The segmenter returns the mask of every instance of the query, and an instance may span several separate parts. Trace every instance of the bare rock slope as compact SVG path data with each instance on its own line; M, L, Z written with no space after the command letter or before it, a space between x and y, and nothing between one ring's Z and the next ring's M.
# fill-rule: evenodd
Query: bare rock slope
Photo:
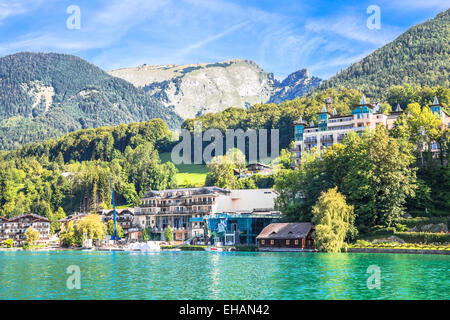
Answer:
M171 108L184 119L191 118L205 113L221 111L229 107L249 107L255 103L280 102L304 94L319 83L320 79L311 77L306 70L298 71L294 81L286 81L280 82L275 79L272 73L266 72L253 61L236 59L217 63L209 63L186 65L161 65L157 66L143 65L138 67L115 70L108 72L113 76L121 78L143 89L167 106ZM287 78L292 80L293 76L291 75Z

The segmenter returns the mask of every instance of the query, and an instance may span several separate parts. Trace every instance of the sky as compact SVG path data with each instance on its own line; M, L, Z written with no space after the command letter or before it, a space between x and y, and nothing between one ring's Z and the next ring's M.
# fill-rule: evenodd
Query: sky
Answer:
M152 65L206 63L235 59L253 60L265 70L272 73L280 80L299 69L308 68L312 75L326 79L394 39L409 28L427 20L450 7L450 0L371 0L367 1L293 0L136 0L72 1L58 0L0 0L0 57L22 51L67 53L76 55L106 70L110 70L147 64Z

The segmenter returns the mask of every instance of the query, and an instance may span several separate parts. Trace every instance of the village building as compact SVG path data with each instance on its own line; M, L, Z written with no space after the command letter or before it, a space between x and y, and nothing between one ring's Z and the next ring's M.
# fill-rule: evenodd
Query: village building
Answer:
M28 228L31 227L38 231L40 234L40 238L36 242L36 244L48 244L50 240L50 222L47 218L31 213L25 214L8 219L0 216L0 240L3 241L7 239L12 239L14 242L14 246L20 246L26 243L25 233Z
M216 187L202 187L198 188L171 189L159 191L149 191L141 200L141 206L135 209L135 223L142 228L149 228L152 232L158 234L162 239L165 231L170 224L174 235L174 240L179 241L185 241L195 237L204 237L208 228L208 223L207 218L215 214L249 214L261 212L268 214L275 212L274 207L276 195L272 190L268 189L242 190L229 190Z
M142 230L140 225L135 223L137 220L135 219L134 208L129 208L125 209L116 209L116 224L119 224L122 228L124 233L124 237L130 240L136 240L141 234ZM99 212L102 220L106 224L110 220L114 219L114 209L104 209Z
M257 237L258 247L260 251L309 251L314 250L314 240L312 239L312 235L314 228L311 223L272 223L265 227Z
M304 121L301 116L294 124L294 140L295 146L294 151L297 163L303 152L307 151L315 147L320 151L336 143L341 143L342 141L349 132L355 132L361 135L364 130L369 129L371 130L380 125L385 125L389 130L393 128L397 119L403 112L402 108L398 104L394 110L388 114L380 112L380 108L379 104L374 105L367 103L364 95L359 104L352 107L351 115L339 115L333 107L332 113L328 112L332 109L332 98L327 98L321 112L318 113L318 123L309 122ZM433 104L429 106L430 109L436 117L440 119L444 128L448 128L450 124L450 117L443 109L443 105L435 98ZM432 152L438 152L438 145L435 143L431 145Z
M269 175L273 173L273 169L271 166L261 163L251 163L244 169L234 169L234 175L240 178L246 178L256 174L261 175Z
M70 222L73 222L75 225L75 222L81 220L86 216L89 215L86 213L75 213L73 214L58 220L60 224L60 231L62 231L67 230L67 226L68 228Z

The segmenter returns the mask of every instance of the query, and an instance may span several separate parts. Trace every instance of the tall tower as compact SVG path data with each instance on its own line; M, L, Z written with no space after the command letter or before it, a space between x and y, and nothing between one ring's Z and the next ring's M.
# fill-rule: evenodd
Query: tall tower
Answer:
M374 106L366 102L365 96L363 95L359 104L353 107L352 112L351 110L352 115L357 115L358 119L360 118L364 118L364 115L373 113Z
M305 120L304 122L301 116L300 116L298 120L295 122L294 123L294 137L295 141L303 141L303 138L304 128L308 126L307 122Z
M433 104L430 105L430 108L433 114L438 115L436 116L442 117L442 109L443 105L439 102L438 98L435 95L434 99Z
M326 98L324 102L325 102L326 105L323 106L322 111L318 113L318 127L319 131L327 131L328 124L328 120L331 115L328 111L329 108L331 108L331 105L333 100L330 98Z

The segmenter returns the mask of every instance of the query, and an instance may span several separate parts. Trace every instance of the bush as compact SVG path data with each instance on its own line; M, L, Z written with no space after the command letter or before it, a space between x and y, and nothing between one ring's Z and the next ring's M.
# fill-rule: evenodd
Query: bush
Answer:
M179 246L179 248L183 251L204 251L205 248L207 248L207 246L194 245L190 245L188 246Z
M416 226L419 228L424 225L431 224L436 224L443 223L449 227L450 219L450 218L446 217L416 217L414 218L402 218L398 220L398 223L405 225L409 228L412 228Z
M165 250L175 249L179 249L183 251L203 251L208 246L192 245L187 246L181 245L164 245L159 247L162 249L167 249Z
M406 242L411 243L423 243L427 244L432 243L449 243L450 241L450 233L437 233L417 232L396 232L395 235L400 238Z
M365 247L373 245L368 241L364 240L357 240L355 244L356 246L361 247Z
M8 240L4 240L3 243L7 248L11 248L13 247L13 243L14 243L13 239L6 239Z
M397 232L404 232L408 231L409 228L406 225L398 223L395 227Z
M386 227L378 225L376 225L371 228L369 232L361 236L367 237L368 236L389 236L394 234L396 230L394 227Z

